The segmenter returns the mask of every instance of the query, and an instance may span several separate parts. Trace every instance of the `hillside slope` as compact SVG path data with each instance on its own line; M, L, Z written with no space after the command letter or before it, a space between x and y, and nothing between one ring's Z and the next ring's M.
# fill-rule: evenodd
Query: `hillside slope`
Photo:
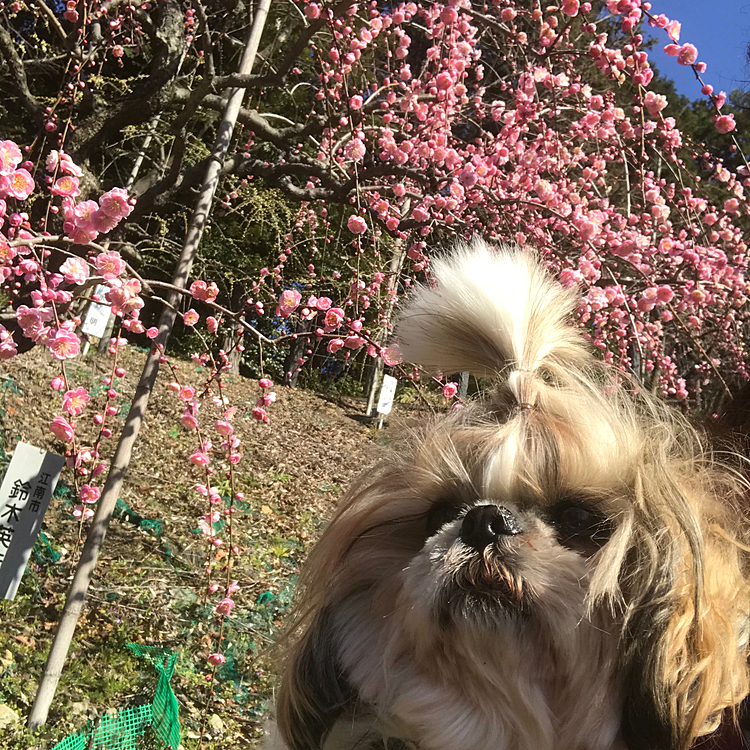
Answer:
M237 536L242 553L231 577L238 580L237 606L225 629L227 661L219 670L216 701L205 711L208 692L204 665L216 639L209 607L200 602L206 541L196 522L208 508L193 486L204 479L187 458L195 447L195 436L180 425L181 402L166 386L172 376L163 372L154 392L117 513L113 521L50 716L37 746L46 748L97 715L151 699L154 675L124 647L129 642L163 645L179 651L180 656L173 684L179 703L184 748L198 747L202 726L215 748L252 746L273 688L273 662L270 646L288 608L299 564L341 495L359 472L381 458L388 432L365 427L352 412L308 392L277 389L278 401L269 408L271 424L258 423L250 413L259 392L257 383L234 375L227 378L226 396L238 410L233 422L244 451L236 482L246 497L238 509ZM5 706L24 720L29 709L59 615L78 547L78 521L73 517L72 476L67 468L44 523L51 550L33 556L15 602L0 601L0 723ZM59 411L59 395L48 387L56 369L41 352L35 351L0 364L0 447L10 455L18 440L59 452L65 448L47 429L52 416ZM93 356L67 364L71 383L100 391L78 421L93 436L94 401L103 402L102 381L111 368L110 360ZM139 375L144 353L129 349L122 363L128 372L116 386L123 396L117 421L121 424ZM15 738L10 747L29 748L31 737L12 721L2 732ZM177 369L189 381L201 375L189 361ZM0 457L0 470L6 469L7 457Z

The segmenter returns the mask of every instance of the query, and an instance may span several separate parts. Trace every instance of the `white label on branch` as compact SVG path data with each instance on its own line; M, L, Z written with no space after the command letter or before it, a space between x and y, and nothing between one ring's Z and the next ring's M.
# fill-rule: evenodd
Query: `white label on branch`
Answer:
M108 305L91 302L81 329L85 334L100 338L104 335L111 311L111 307ZM103 299L105 294L109 291L109 287L105 285L98 285L95 290L95 294L98 298Z
M384 375L377 408L377 412L384 415L389 414L392 408L396 387L398 380L390 375Z
M13 456L0 488L0 596L13 601L32 549L42 525L43 518L64 464L64 457L20 442L16 446Z

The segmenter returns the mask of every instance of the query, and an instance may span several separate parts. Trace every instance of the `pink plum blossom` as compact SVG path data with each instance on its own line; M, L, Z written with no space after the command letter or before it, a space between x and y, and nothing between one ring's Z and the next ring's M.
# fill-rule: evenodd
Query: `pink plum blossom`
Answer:
M344 153L346 157L354 161L358 162L362 161L366 153L366 147L363 141L357 138L353 138L348 142L344 148Z
M292 289L288 289L281 293L279 297L277 310L280 317L287 318L294 312L301 302L301 295L299 291Z
M50 424L50 431L60 440L67 443L72 443L74 438L74 428L63 416L56 416Z
M15 142L8 140L0 141L0 174L7 174L13 172L23 158L21 150Z
M698 53L697 48L693 45L688 43L681 46L677 54L677 62L681 65L691 65L696 62Z
M665 28L670 38L675 42L679 41L681 29L681 23L675 20L670 20L667 24Z
M333 307L327 310L324 320L325 332L331 332L340 326L344 318L344 313L343 309L337 307Z
M660 111L666 107L668 103L665 96L656 94L652 91L648 91L644 99L644 103L651 117L657 117Z
M98 272L105 280L111 280L116 278L126 270L126 264L117 251L110 251L105 253L101 253L95 257L94 262Z
M117 219L121 219L129 216L133 209L128 197L127 191L123 188L116 187L101 195L99 199L99 205L104 213L113 218Z
M325 311L330 308L332 303L330 298L326 297L321 297L317 299L316 308L320 311Z
M59 169L60 172L77 177L82 177L82 169L76 165L68 154L61 150L51 150L45 161L45 168L47 172L52 173Z
M225 437L230 435L234 432L234 428L228 421L224 420L216 420L214 425L217 432L221 435Z
M354 234L362 234L367 231L367 225L365 219L357 215L353 215L349 217L347 224L348 229Z
M190 289L192 296L196 299L209 302L213 302L218 295L218 288L215 282L208 284L204 281L200 280L196 280L191 284Z
M37 341L45 329L45 323L52 320L52 310L47 307L28 307L25 305L19 305L16 311L16 319L21 327L23 334L27 338Z
M78 416L84 411L86 404L90 401L90 396L88 392L84 387L80 386L74 390L68 390L63 397L63 409L73 416Z
M219 615L224 616L231 614L232 610L235 605L234 601L229 597L225 597L216 605L216 611Z
M344 347L351 349L358 349L366 343L365 339L359 336L354 335L350 335L345 339L343 343Z
M402 362L403 360L401 352L397 345L394 344L382 349L380 353L384 363L388 366L394 366Z
M183 413L181 417L181 423L186 429L193 430L198 428L198 421L192 410L188 408Z
M268 392L259 397L256 401L256 406L266 407L269 406L276 401L277 397L276 392Z
M183 314L183 321L186 326L192 327L198 322L199 318L199 314L192 308Z
M208 455L203 451L197 448L190 456L190 461L194 464L201 467L206 467L210 463L210 459Z
M47 339L45 343L54 358L60 360L68 359L78 355L80 348L80 339L72 331L60 328L57 331L54 336Z
M671 287L667 285L663 285L658 287L656 291L656 296L659 302L665 304L670 302L674 298L674 293Z
M268 423L269 419L265 410L261 407L256 406L251 411L252 415L256 420Z
M79 497L82 502L86 504L94 504L99 500L101 493L101 488L91 486L88 484L83 484L80 489L79 493Z
M124 281L118 278L110 280L111 287L105 295L106 300L112 305L112 309L116 313L120 311L127 314L139 310L143 307L143 301L138 295L141 290L141 281L135 278Z
M106 234L116 227L119 222L119 220L108 215L99 208L91 213L89 221L90 227L97 232Z
M444 384L442 391L443 395L446 399L450 399L456 396L458 389L456 383L451 382Z
M77 257L70 257L60 266L60 271L63 275L66 282L70 284L81 285L89 278L89 268L88 263L81 258Z
M86 231L95 231L91 225L91 217L98 209L98 204L92 200L86 200L77 204L73 210L74 223L77 227Z
M34 181L30 173L25 169L21 168L2 178L7 181L4 187L6 193L19 200L26 200L33 191L35 186Z
M721 115L716 118L715 124L717 129L720 133L725 134L735 130L736 124L733 113L726 115Z
M73 175L64 174L62 177L58 178L54 184L50 189L51 193L56 196L73 197L80 195L79 181L77 177Z
M9 359L17 355L17 346L13 338L13 334L4 327L5 326L0 325L0 359Z

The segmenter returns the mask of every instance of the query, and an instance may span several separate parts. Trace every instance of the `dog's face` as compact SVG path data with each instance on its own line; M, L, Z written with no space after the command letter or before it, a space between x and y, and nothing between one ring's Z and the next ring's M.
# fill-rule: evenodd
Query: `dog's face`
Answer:
M561 619L580 621L584 616L590 574L602 557L597 554L610 539L622 513L626 490L620 477L615 477L615 486L605 488L601 483L563 481L559 474L560 450L554 450L557 460L554 466L542 465L532 482L508 466L512 449L514 468L520 463L516 444L532 415L521 415L516 419L491 428L464 425L451 435L442 424L421 451L427 474L444 478L433 486L422 490L422 499L413 504L427 507L410 533L424 542L420 551L403 563L401 581L413 615L442 629L498 629L507 621L532 621L553 630L561 627ZM410 465L413 473L420 459Z
M687 748L697 736L715 728L722 710L739 702L747 690L747 615L750 604L741 548L732 540L744 530L730 503L736 488L727 472L707 461L692 429L647 397L633 395L596 362L561 320L571 301L528 262L514 257L510 285L521 310L492 309L475 288L452 299L426 300L450 311L425 322L418 305L436 291L424 290L400 327L402 338L417 340L414 359L436 368L430 352L437 350L446 370L488 371L488 361L512 363L484 398L426 427L382 467L353 488L310 558L304 586L299 639L290 655L279 702L279 725L292 750L358 747L361 717L379 737L395 737L424 750L577 750ZM442 281L453 289L486 272L450 279L450 272L480 256L487 267L496 261L476 248L442 270Z
M422 610L422 616L442 628L470 628L496 630L507 620L534 620L551 628L559 621L562 608L581 619L590 564L589 557L609 538L611 521L591 502L581 502L576 498L560 497L548 505L537 505L499 498L479 498L458 504L454 501L437 501L425 515L427 539L422 550L404 566L404 587L415 609Z

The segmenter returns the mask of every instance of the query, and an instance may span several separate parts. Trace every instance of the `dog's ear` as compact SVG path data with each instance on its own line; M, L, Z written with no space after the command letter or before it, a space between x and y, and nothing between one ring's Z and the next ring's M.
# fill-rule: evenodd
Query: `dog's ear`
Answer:
M316 750L322 747L328 734L341 713L354 702L354 693L339 665L332 618L329 611L325 608L316 614L314 620L297 643L289 656L286 669L277 700L277 720L279 728L291 750Z
M629 750L688 750L697 738L716 730L726 709L733 710L748 693L748 633L749 591L743 558L746 547L734 541L743 521L736 518L734 528L709 496L694 497L674 491L665 505L674 515L662 514L662 526L643 518L638 525L642 534L625 566L629 603L623 636L623 668L625 679L622 732ZM666 477L658 477L662 488L668 486Z

